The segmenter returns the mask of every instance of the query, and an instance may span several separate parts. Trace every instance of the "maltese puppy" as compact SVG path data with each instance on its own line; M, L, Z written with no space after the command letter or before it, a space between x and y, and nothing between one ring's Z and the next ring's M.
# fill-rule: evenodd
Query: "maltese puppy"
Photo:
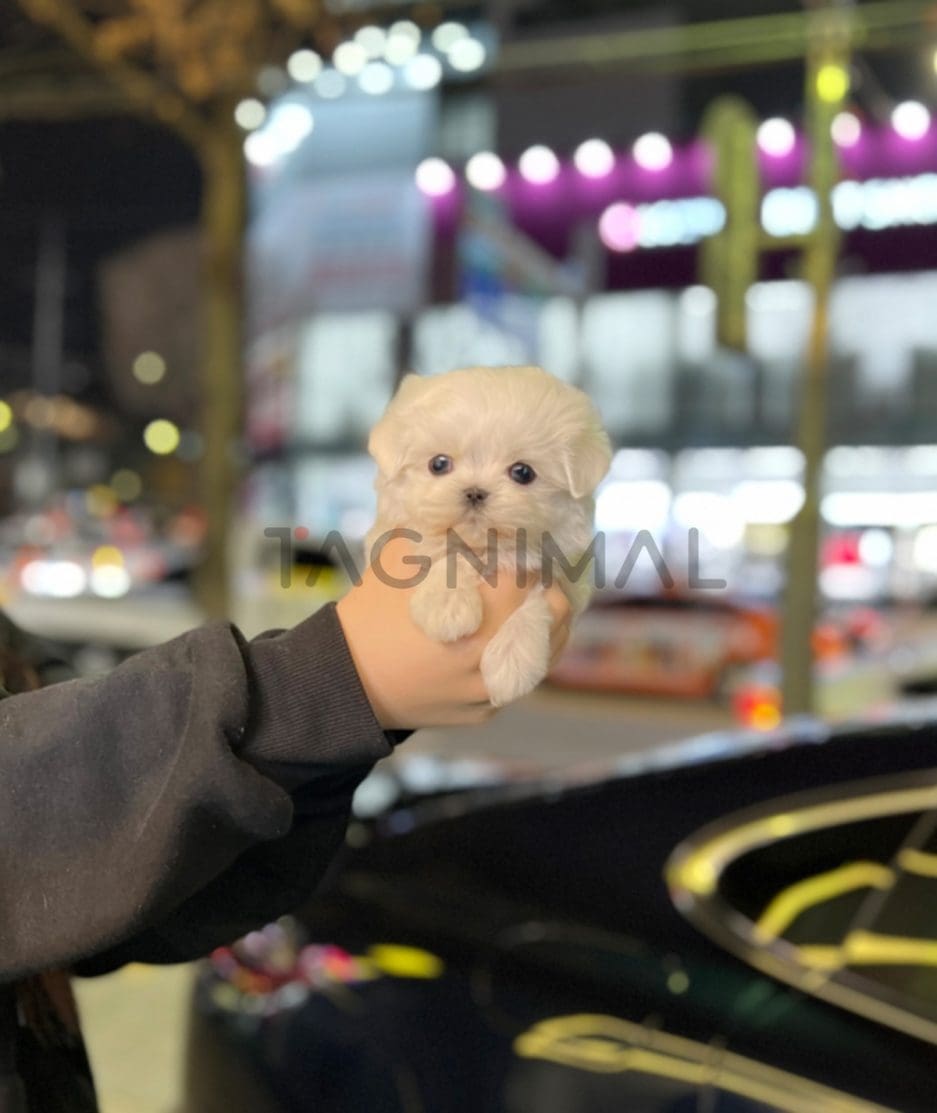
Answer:
M589 551L593 536L594 489L608 470L612 451L593 404L584 393L536 367L468 368L430 377L407 375L371 435L367 447L377 464L377 520L365 539L370 560L377 560L382 537L392 530L408 531L425 573L413 592L410 611L415 623L435 641L449 642L476 632L484 616L479 581L508 573L536 585L485 648L480 669L492 704L498 707L530 692L547 674L552 617L540 578L561 584L577 616L589 600L594 578Z

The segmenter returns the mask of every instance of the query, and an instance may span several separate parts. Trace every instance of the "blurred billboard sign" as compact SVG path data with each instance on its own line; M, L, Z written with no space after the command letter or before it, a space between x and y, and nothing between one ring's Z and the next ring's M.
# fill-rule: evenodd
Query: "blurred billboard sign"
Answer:
M249 232L248 260L252 332L256 335L289 320L302 318L314 312L382 309L405 313L415 310L423 301L432 236L427 205L414 184L412 169L388 169L367 174L313 179L294 185L258 214Z
M556 259L514 226L503 202L491 195L472 191L460 231L458 246L460 295L481 319L515 340L520 362L538 359L541 302L552 297L579 299L585 296L587 286L584 267L575 262L563 262Z
M285 104L306 110L312 122L305 138L286 157L254 174L252 182L252 213L247 242L249 326L253 335L317 312L385 310L408 314L424 302L432 241L431 212L415 183L414 171L435 135L438 109L434 94L398 91L381 97L350 93L336 102L293 93Z

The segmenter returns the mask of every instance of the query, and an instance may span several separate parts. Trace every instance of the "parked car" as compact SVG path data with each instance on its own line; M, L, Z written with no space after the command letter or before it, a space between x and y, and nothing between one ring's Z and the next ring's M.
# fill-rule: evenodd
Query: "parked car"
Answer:
M719 1113L933 1113L937 1032L937 723L932 706L875 726L834 730L806 721L778 734L715 734L609 771L598 779L469 785L423 782L423 791L382 786L376 815L353 821L346 850L320 893L297 915L216 952L200 976L193 1002L184 1109L189 1113L678 1113L704 1109Z
M579 620L567 649L548 677L551 684L581 690L637 693L703 699L729 699L750 666L777 658L780 630L778 611L766 604L748 603L701 593L645 596L610 595L598 598ZM881 636L863 611L863 621L851 613L826 617L816 628L813 641L815 658L820 662L841 658Z

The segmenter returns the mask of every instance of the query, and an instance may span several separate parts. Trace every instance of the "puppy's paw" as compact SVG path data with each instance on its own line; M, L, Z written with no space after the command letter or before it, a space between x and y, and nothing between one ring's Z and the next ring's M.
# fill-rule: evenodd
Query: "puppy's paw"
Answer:
M481 658L480 668L489 698L494 706L502 706L530 693L545 678L549 665L549 638L552 615L542 593L533 593L508 619L488 644Z
M476 632L482 622L483 608L481 594L475 589L444 588L438 591L416 591L410 601L410 613L415 623L434 641L451 642Z

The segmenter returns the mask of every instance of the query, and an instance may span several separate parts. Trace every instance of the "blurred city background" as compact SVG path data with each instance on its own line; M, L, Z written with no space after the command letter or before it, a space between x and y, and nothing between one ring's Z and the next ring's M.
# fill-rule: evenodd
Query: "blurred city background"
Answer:
M0 10L0 595L21 625L70 645L87 674L215 616L228 616L248 634L293 623L348 586L326 539L337 530L355 553L373 517L373 469L364 441L404 372L536 362L591 394L617 448L611 472L597 495L596 527L606 535L608 581L545 688L482 731L421 733L412 751L482 755L543 767L603 759L729 726L773 730L787 711L852 719L937 687L937 133L937 5L927 2L554 0L400 3L368 0L16 0ZM108 1109L168 1110L127 1095L141 1076L121 1054L124 1092Z

